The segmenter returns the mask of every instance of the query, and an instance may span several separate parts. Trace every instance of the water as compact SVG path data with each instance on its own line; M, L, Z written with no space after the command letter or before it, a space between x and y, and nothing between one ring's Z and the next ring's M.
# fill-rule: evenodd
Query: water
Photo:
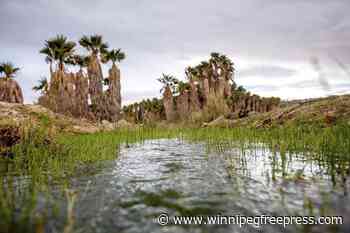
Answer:
M299 155L283 155L271 153L261 145L256 145L250 149L243 150L232 148L220 152L211 150L204 143L191 143L174 139L162 139L121 147L117 160L106 162L101 166L85 168L81 175L72 179L71 187L79 193L75 208L74 232L126 232L130 233L145 232L246 232L350 232L350 213L348 192L349 181L340 177L333 178L321 164ZM311 227L291 225L284 228L279 225L265 225L258 228L251 225L240 227L236 225L175 225L161 226L154 220L162 213L166 213L170 216L181 215L191 216L204 215L242 215L246 216L267 215L281 216L300 215L343 215L345 224L334 226L315 226ZM61 212L57 216L50 218L45 230L51 232L59 232L65 222L65 213ZM52 192L61 208L65 209L65 199L59 196L53 186Z

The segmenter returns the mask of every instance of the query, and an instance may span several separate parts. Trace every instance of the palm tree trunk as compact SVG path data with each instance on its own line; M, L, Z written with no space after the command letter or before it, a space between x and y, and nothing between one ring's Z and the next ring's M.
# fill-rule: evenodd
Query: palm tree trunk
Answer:
M50 75L52 76L53 73L52 62L50 62Z
M2 101L12 103L23 103L23 95L22 91L20 87L16 81L8 78L7 76L5 79L0 79L0 101Z
M92 53L89 63L88 67L89 87L90 100L91 100L93 114L94 114L96 119L102 120L105 110L105 103L104 99L105 99L103 91L103 77L101 65L99 60L96 54Z
M165 111L167 121L173 121L175 118L174 103L173 96L171 90L169 86L166 86L165 90L163 94L163 103Z
M63 61L59 61L59 69L62 71L64 71L64 66Z
M109 84L109 88L107 93L107 97L105 105L107 112L108 116L105 118L111 121L117 121L119 118L119 116L121 108L121 104L120 85L120 72L118 68L114 62L112 66L112 67L109 71L109 78L108 76Z

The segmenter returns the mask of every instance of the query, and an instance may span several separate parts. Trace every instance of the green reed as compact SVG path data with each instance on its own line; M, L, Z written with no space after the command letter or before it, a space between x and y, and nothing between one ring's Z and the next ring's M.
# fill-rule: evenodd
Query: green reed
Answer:
M0 232L26 232L35 221L42 222L44 217L38 219L33 217L37 215L45 217L46 213L34 213L38 196L49 194L51 186L56 186L63 196L70 187L70 177L82 174L86 174L84 168L90 164L94 164L108 160L113 160L117 158L119 149L122 144L126 145L136 143L141 143L148 139L167 138L175 136L175 131L162 130L151 128L124 129L112 132L101 132L93 134L81 134L77 135L69 134L64 134L52 136L48 128L32 126L24 129L24 137L21 143L12 148L14 158L0 158ZM47 196L48 206L51 197Z
M345 179L350 171L350 125L346 123L326 128L311 126L305 126L292 125L281 127L275 127L267 129L235 128L231 129L221 128L214 128L192 129L183 130L183 138L195 142L206 142L209 151L223 152L235 148L240 149L240 154L244 154L246 151L267 149L272 155L271 164L272 162L272 180L276 178L275 171L280 170L283 177L287 177L286 169L289 161L294 157L301 157L315 162L331 177L333 184L337 184L337 180ZM299 177L303 174L295 174L295 178Z
M205 143L209 151L223 152L237 147L243 154L248 150L264 147L273 153L273 173L280 165L284 174L288 160L288 156L296 156L300 154L318 162L335 180L335 176L346 176L350 166L350 126L346 124L339 124L333 127L325 128L310 126L302 126L292 125L267 129L235 128L180 128L170 129L141 127L133 129L123 129L111 132L102 132L91 134L52 134L48 128L42 127L28 127L25 131L25 136L21 143L12 148L15 158L0 158L0 232L23 232L33 228L33 223L40 227L45 220L46 213L36 213L35 208L39 196L46 195L48 206L53 208L52 198L49 194L51 186L57 186L64 198L65 192L70 186L71 177L81 174L86 175L84 168L91 164L96 164L103 161L116 159L121 146L136 143L142 143L148 139L177 138L188 141ZM277 166L277 152L281 159L281 164Z

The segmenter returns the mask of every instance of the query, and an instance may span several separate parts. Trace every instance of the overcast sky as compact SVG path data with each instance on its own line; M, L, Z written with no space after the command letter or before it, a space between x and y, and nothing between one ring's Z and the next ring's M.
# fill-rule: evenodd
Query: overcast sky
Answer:
M216 51L227 55L234 61L237 71L235 78L236 82L252 92L265 96L277 96L287 99L313 97L350 92L350 77L346 70L350 65L350 0L247 0L243 1L233 0L210 1L204 0L86 0L0 0L0 61L11 61L22 69L17 78L24 90L25 102L29 103L35 101L38 95L30 89L43 76L48 76L48 67L43 56L38 52L43 46L45 40L59 34L63 34L76 41L83 35L96 33L101 34L111 47L120 48L127 53L127 57L120 65L122 76L122 88L123 102L127 103L147 97L159 96L160 86L156 80L163 73L171 73L183 80L185 66L193 65L209 57L210 52ZM315 58L320 62L315 65Z

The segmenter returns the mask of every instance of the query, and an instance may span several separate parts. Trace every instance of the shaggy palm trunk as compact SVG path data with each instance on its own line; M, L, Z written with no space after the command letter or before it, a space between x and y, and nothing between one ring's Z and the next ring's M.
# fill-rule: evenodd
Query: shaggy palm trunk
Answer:
M74 90L74 74L68 74L60 69L52 73L50 86L47 95L40 98L39 103L55 112L69 115L73 115L74 109L74 99L75 95Z
M122 105L121 88L121 76L120 71L117 67L117 66L114 65L116 69L116 73L115 86L116 92L117 104L118 102L120 109Z
M58 108L57 104L58 99L59 87L61 84L60 78L61 79L60 71L56 71L51 73L50 81L49 85L49 89L47 93L39 98L39 104L55 112L58 112Z
M93 54L90 59L90 61L88 66L89 88L89 92L92 106L92 110L94 113L96 118L98 119L102 119L104 113L103 112L103 107L104 103L103 99L103 78L102 69L99 61L97 55Z
M76 98L75 87L75 78L76 78L74 73L65 74L65 75L63 79L64 80L63 84L64 83L62 95L63 97L62 101L64 104L66 114L73 115L76 110L76 101L75 96Z
M250 98L252 98L252 111L256 112L256 104L257 100L256 102L256 96L254 95Z
M121 109L121 96L120 91L121 93L120 76L120 71L114 63L112 67L109 71L109 79L108 77L109 83L109 88L107 93L105 106L106 108L106 114L105 119L106 119L113 122L118 120L119 118L120 113Z
M167 86L163 94L163 103L165 111L167 121L173 121L175 118L174 103L173 96L171 90L169 86Z
M80 70L75 76L75 101L74 99L75 105L75 109L74 114L75 116L85 118L83 117L88 117L89 108L88 107L88 93L89 91L88 80L84 75L82 70Z
M143 106L141 105L142 106L137 106L135 113L136 111L136 122L143 122L145 113L145 110Z
M225 79L224 92L225 99L226 98L231 97L232 95L232 90L231 92L232 86L229 80Z
M23 103L23 96L22 91L19 85L15 80L6 78L2 78L1 80L0 78L0 101L2 101L12 103Z
M190 89L191 87L190 96L190 111L193 112L199 112L201 110L201 106L199 97L197 85L191 80L190 83Z
M249 94L247 97L246 106L246 111L249 112L253 111L252 106L252 98Z
M203 81L203 87L202 91L204 103L205 106L207 104L210 92L210 90L208 78L204 78Z
M224 78L220 77L219 78L217 81L216 90L215 89L216 97L219 98L224 98L225 89L226 85L226 80Z
M52 62L50 62L50 68L49 66L50 73L51 77L53 73Z
M209 94L211 95L215 95L216 90L217 86L217 80L214 79L212 75L210 78L209 76Z
M183 120L187 119L188 118L191 107L190 103L191 103L190 99L191 97L188 91L186 90L185 89L177 98L177 106L176 104L177 113L180 119Z

